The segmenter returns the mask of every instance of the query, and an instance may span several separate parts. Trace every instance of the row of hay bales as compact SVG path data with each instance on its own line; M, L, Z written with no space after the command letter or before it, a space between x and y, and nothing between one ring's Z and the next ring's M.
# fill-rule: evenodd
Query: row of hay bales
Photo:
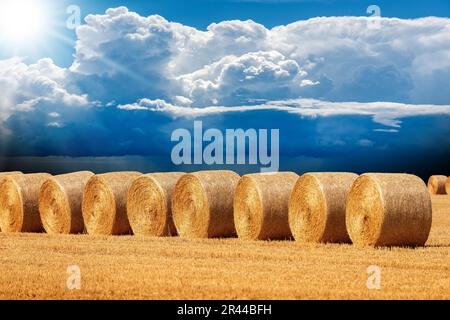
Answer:
M179 236L189 238L237 237L252 240L266 240L293 239L306 243L351 243L366 246L423 246L427 240L431 227L432 213L430 193L422 180L414 175L370 173L359 176L352 173L308 173L301 176L291 172L239 175L231 171L203 171L194 173L153 173L144 175L138 172L119 172L95 175L91 172L79 172L56 176L44 173L24 174L17 172L0 174L0 230L4 232L40 232L44 230L51 234L74 234L86 232L95 235L113 235L130 234L156 236Z

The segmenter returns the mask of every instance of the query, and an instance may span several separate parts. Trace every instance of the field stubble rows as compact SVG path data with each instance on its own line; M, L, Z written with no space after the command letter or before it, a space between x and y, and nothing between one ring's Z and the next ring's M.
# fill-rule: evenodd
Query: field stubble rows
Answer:
M0 234L0 299L7 299L432 299L450 299L450 196L433 196L433 225L426 248L397 248L363 249L350 245L329 244L301 245L293 241L244 241L236 239L204 240L188 240L177 238L147 238L132 236L109 237L80 235L60 236L41 234ZM67 269L68 265L79 265L81 273L81 290L71 290L67 288ZM376 290L367 289L367 268L370 264L381 267L381 288Z

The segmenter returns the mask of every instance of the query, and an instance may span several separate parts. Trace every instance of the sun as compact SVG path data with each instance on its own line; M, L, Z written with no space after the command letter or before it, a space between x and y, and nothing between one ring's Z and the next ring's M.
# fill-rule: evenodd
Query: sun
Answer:
M46 12L40 1L34 0L0 0L0 34L1 38L14 42L33 41L40 37L41 33L44 32L46 21Z

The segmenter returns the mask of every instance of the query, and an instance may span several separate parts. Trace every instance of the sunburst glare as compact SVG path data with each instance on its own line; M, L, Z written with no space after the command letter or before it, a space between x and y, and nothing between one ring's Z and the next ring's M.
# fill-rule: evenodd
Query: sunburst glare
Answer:
M21 46L27 45L28 43L37 41L45 31L47 22L47 17L46 10L41 1L31 0L0 0L0 38L9 45L17 44Z

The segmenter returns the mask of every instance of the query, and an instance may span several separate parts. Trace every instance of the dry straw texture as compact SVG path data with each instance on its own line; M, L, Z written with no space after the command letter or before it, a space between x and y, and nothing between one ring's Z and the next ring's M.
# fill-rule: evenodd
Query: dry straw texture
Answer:
M361 246L423 246L427 241L430 231L432 220L432 209L430 195L424 182L419 178L413 175L403 174L381 174L371 173L360 176L353 185L347 199L346 218L347 229L354 244Z
M139 177L142 173L134 172L116 172L96 175L90 178L84 190L82 206L82 213L86 229L89 234L100 235L112 235L131 234L131 229L127 216L126 203L128 190L135 179Z
M38 208L39 194L41 186L51 175L44 173L37 173L33 174L19 174L7 176L0 181L0 229L4 232L40 232L43 230Z
M176 235L176 230L173 222L171 206L172 195L177 182L185 173L152 173L140 177L134 181L128 192L127 205L127 211L129 220L133 233L137 235L156 236L172 236Z
M183 175L176 185L172 201L173 218L178 233L181 237L192 238L202 238L225 237L235 235L235 230L233 220L233 194L239 179L239 175L231 171L222 171L204 171Z
M450 194L450 177L449 177L446 182L445 187L446 192L449 196Z
M83 191L87 182L94 175L92 172L85 171L81 172L77 172L55 176L50 178L42 185L39 200L39 210L43 226L46 232L50 234L59 234L82 233L84 230L84 224L81 210L82 204Z
M286 239L292 237L288 220L288 205L291 192L299 176L292 172L279 172L281 173L248 174L241 178L235 192L234 205L234 219L238 236L242 239L251 240Z
M431 194L446 194L446 187L447 177L442 175L434 175L429 178L428 183L428 188Z
M294 238L298 241L308 243L326 242L337 243L346 243L351 242L346 229L345 214L346 197L358 175L351 173L307 173L298 179L290 198L289 205L289 222Z

